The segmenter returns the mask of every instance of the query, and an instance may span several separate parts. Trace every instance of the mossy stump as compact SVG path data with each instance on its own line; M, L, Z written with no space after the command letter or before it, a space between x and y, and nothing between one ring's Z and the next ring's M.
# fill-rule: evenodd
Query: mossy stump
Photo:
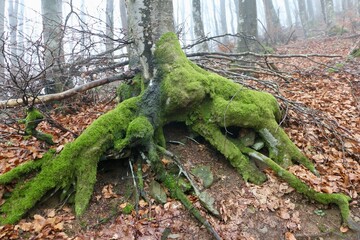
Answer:
M113 110L98 118L73 142L66 145L61 153L48 155L46 161L39 160L27 163L0 176L0 184L6 184L33 170L39 171L35 177L24 183L18 184L11 196L1 207L1 223L15 223L49 191L58 188L66 189L73 185L75 189L75 212L77 216L82 215L85 211L93 191L96 180L97 164L102 155L111 148L120 152L125 149L140 149L148 155L152 168L156 172L158 180L168 187L172 196L181 200L203 224L207 224L194 209L181 190L173 176L166 172L160 160L157 145L165 146L162 127L171 122L184 122L190 129L203 137L229 160L231 164L246 181L260 184L266 180L266 175L256 167L251 158L261 160L298 191L324 204L334 203L339 206L345 224L349 219L349 198L341 194L330 194L316 193L284 168L295 162L302 164L315 174L317 173L313 165L292 142L278 124L281 114L277 102L273 96L267 93L250 90L216 74L205 71L186 58L174 33L167 33L157 42L154 58L157 74L147 87L137 96L126 99ZM252 129L264 141L269 153L267 157L253 149L243 146L240 142L226 136L223 129L235 128Z

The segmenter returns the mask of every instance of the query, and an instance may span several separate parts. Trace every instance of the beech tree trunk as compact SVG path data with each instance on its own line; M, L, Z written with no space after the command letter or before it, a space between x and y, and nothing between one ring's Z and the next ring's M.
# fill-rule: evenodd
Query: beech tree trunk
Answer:
M202 18L201 5L201 1L199 0L193 0L192 3L192 14L194 22L194 33L196 38L199 39L204 39L205 37L203 22ZM209 49L207 42L206 41L200 45L198 49L200 51L208 51Z
M238 50L239 52L244 51L254 51L254 41L251 41L255 38L256 39L258 38L257 17L257 6L256 1L249 0L245 0L243 1L239 1L238 6L239 17L238 22L238 32L240 32L247 36L246 37L240 38L238 40Z
M42 0L41 3L42 14L43 28L43 42L46 47L44 55L44 69L46 69L46 75L44 79L46 79L45 86L45 94L51 94L61 92L64 88L64 83L62 78L58 74L64 61L64 53L62 39L63 39L62 18L62 0Z
M5 48L5 33L4 29L5 25L5 1L0 1L0 41L0 80L1 78L0 83L4 83L5 81L5 70L4 72L5 67L5 65L4 67L5 61L3 51L4 46Z

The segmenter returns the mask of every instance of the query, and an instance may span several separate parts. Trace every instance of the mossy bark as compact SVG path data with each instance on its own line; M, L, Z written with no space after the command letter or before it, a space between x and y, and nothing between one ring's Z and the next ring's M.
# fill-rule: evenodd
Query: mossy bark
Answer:
M122 102L113 110L105 114L98 119L79 137L72 143L67 144L61 153L50 160L43 163L39 172L34 178L15 189L11 196L1 208L2 215L0 219L2 223L12 223L17 221L48 191L54 188L67 188L73 184L76 190L75 203L75 211L77 215L83 214L87 206L92 193L96 177L97 162L108 149L115 149L120 152L126 148L140 148L146 152L159 181L169 188L172 196L180 199L186 206L189 202L180 191L174 180L166 172L160 160L156 145L165 145L162 127L166 124L174 121L185 122L188 127L202 136L226 157L242 176L246 180L259 184L266 180L265 176L249 158L258 152L243 147L230 139L220 130L224 128L236 127L253 129L263 140L268 148L269 156L265 156L265 161L278 175L286 180L300 192L322 203L335 203L340 206L344 222L348 217L348 198L343 195L321 194L311 190L294 176L289 174L282 166L286 167L296 161L310 169L313 173L317 173L313 165L291 141L277 123L281 116L278 105L274 97L268 93L253 91L220 76L206 71L200 68L187 59L180 46L175 34L167 33L158 41L154 55L154 61L156 68L156 74L146 89L141 92L139 96L132 97ZM10 178L4 175L0 177L0 183L6 183ZM7 175L17 172L16 168Z

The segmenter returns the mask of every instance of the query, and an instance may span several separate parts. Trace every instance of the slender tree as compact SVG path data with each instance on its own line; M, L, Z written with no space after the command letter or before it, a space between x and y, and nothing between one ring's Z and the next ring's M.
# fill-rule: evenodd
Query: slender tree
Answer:
M60 71L63 61L64 53L62 39L63 39L62 18L62 0L42 0L41 3L42 12L43 28L43 37L44 45L46 46L45 51L45 57L44 57L46 73L45 81L45 92L49 94L51 93L62 92L64 85L61 78L55 74Z
M312 24L315 19L314 3L314 1L312 0L307 0L306 5L306 7L308 15L308 22Z
M215 35L219 35L220 34L218 22L219 22L218 19L218 15L217 13L218 9L216 3L218 1L214 0L212 1L213 9L213 15L215 27Z
M114 29L114 10L113 12L114 4L114 0L107 0L106 3L106 34L105 43L106 51L112 51L113 47ZM111 57L111 53L110 52L108 56Z
M332 27L334 24L334 17L335 19L334 12L334 7L333 0L321 0L322 13L323 13L324 20L326 24L328 29Z
M202 17L201 5L201 1L199 0L192 0L192 13L194 24L194 33L196 38L199 39L204 39L205 37L203 22ZM207 43L206 41L201 44L200 43L199 50L202 51L208 51L209 48Z
M244 37L238 38L238 51L254 51L252 42L254 41L250 40L254 38L258 39L257 16L257 6L256 1L250 0L242 0L244 1L239 1L238 8L239 6L238 13L239 11L238 26L238 32L240 32L247 37Z
M283 0L284 2L286 13L287 26L290 27L292 26L292 14L290 8L290 3L288 2L291 2L287 0Z
M266 29L268 36L272 39L270 39L273 43L277 43L279 39L279 36L281 32L281 28L280 21L273 4L272 0L263 0L263 2L265 10L266 25L267 29Z
M127 20L127 14L126 1L124 0L119 0L120 13L122 28L125 33L127 32L128 25Z
M18 16L18 10L19 0L15 0L13 1L8 1L8 14L9 18L10 36L10 53L12 58L15 58L17 54L17 35L18 19L17 14Z
M298 6L300 19L301 23L305 38L307 38L308 24L308 18L306 5L305 0L298 0Z
M4 81L5 78L4 73L5 73L4 68L5 68L4 63L4 56L3 52L5 45L5 5L5 1L0 1L0 83Z

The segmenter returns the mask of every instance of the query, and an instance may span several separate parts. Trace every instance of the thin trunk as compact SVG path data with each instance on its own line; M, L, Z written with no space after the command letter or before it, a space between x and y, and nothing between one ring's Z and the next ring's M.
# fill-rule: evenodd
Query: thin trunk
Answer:
M18 11L18 7L19 1L17 0L13 1L8 1L9 4L8 9L9 20L10 32L10 50L11 58L16 58L17 54L17 23L18 19L17 17Z
M24 43L24 16L25 18L24 11L24 0L20 0L18 8L18 29L17 40L18 44L17 45L17 49L18 55L21 55L23 52L25 48Z
M127 11L126 4L125 0L119 0L120 12L121 18L122 28L125 34L127 33L128 26L127 19Z
M252 40L249 41L250 38L256 38L258 37L257 18L257 6L256 1L250 0L244 0L239 2L239 6L238 13L239 11L238 26L238 32L240 32L247 36L248 37L239 38L238 45L238 51L256 51L256 49L254 49L253 42Z
M306 10L305 0L298 0L298 6L300 19L301 23L305 38L307 38L308 25L307 8Z
M325 0L325 5L326 19L326 23L328 28L331 28L334 24L334 9L333 0Z
M105 43L106 51L109 52L113 50L114 46L113 42L114 36L114 13L113 8L114 4L114 0L107 0L106 3L106 34ZM111 58L112 57L112 53L109 53L108 56L109 57Z
M5 33L4 29L5 23L5 1L3 0L4 1L0 1L0 52L0 83L3 83L5 78L4 64L5 62L3 52L5 44Z
M213 14L214 18L215 30L215 35L219 35L220 34L218 25L217 14L216 0L214 0L212 1L213 7Z
M201 7L201 3L200 0L193 0L192 3L192 13L194 24L194 33L196 38L199 39L203 39L205 38L203 22L202 17ZM206 41L199 45L199 50L202 51L208 51L208 45Z
M273 43L277 43L281 32L281 27L279 18L275 10L272 0L263 0L263 2L265 10L266 24L267 28L267 32L271 38L271 39Z
M220 0L220 30L220 34L223 34L228 33L227 27L226 12L226 4L225 0ZM228 40L229 39L225 37L224 39L224 43L226 43Z
M307 5L306 9L307 7L308 17L308 22L312 22L311 23L315 20L315 13L313 4L313 0L307 0Z
M46 48L44 52L45 56L44 62L46 71L46 75L45 90L46 94L60 92L64 89L64 84L59 76L61 66L64 61L64 53L62 39L63 39L62 18L62 0L42 0L41 3L42 10L43 30L43 38L44 44Z
M290 27L292 26L292 16L290 8L290 5L288 0L284 0L285 7L286 13L287 26Z

